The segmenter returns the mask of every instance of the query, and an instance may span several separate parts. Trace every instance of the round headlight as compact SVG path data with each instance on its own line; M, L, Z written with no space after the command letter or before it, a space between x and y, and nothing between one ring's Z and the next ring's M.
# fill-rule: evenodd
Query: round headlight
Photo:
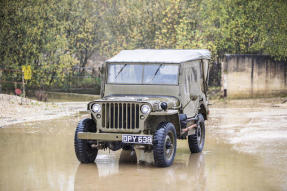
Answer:
M151 111L151 107L148 105L142 105L141 110L141 111L143 114L147 114Z
M92 105L92 111L96 113L99 113L101 110L101 106L99 104L96 104Z

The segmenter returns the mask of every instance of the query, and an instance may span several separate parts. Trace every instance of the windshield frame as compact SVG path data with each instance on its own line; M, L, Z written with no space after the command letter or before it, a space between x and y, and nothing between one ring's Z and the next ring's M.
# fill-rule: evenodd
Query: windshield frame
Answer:
M105 74L106 74L105 80L106 84L117 85L147 85L151 86L153 85L170 86L179 86L179 80L180 70L181 64L177 63L136 63L114 62L108 62L110 63L106 63L106 70ZM129 65L137 65L135 64L142 65L172 65L176 65L178 66L177 77L176 82L178 83L172 84L165 84L147 83L114 83L108 82L109 72L109 66L110 64L114 64ZM142 70L142 77L144 74L144 70Z

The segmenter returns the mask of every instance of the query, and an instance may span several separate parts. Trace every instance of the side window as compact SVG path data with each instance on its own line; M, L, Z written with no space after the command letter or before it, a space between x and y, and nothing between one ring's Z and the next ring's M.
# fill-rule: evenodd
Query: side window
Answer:
M193 81L192 78L192 73L190 68L187 70L189 71L188 76L189 88L189 92L188 92L190 95L191 91Z
M199 64L200 80L203 79L203 71L202 69L203 65L202 67L203 64L201 60Z
M188 75L185 75L185 82L184 87L186 95L187 94L189 93L189 84Z
M199 64L200 68L200 83L201 91L204 92L205 92L205 87L204 82L205 78L204 80L205 76L204 71L204 64L202 60L200 62L200 66Z
M189 78L188 80L189 76L189 72L187 66L188 65L183 65L184 71L184 86L185 94L188 94L189 92L189 85L190 87Z
M189 62L185 64L183 70L184 74L183 78L184 82L184 91L186 95L199 95L197 94L201 91L204 91L203 77L204 77L202 64L200 60L196 60L196 61Z
M194 82L197 82L198 81L198 77L196 68L192 67L192 71L194 78Z

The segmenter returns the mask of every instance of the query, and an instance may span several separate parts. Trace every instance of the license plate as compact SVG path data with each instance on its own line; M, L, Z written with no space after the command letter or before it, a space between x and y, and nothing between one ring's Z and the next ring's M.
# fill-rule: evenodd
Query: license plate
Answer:
M128 143L143 144L152 144L152 136L150 135L135 135L127 134L123 134L122 137L122 142L124 143Z

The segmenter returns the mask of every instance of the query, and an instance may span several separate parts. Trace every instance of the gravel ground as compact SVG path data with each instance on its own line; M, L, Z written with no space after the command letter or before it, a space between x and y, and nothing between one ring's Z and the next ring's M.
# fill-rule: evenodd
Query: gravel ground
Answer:
M42 120L47 120L79 113L81 111L86 111L86 106L87 102L59 102L55 103L51 102L41 102L13 95L0 94L0 127L3 127L9 125L18 123L35 121Z

